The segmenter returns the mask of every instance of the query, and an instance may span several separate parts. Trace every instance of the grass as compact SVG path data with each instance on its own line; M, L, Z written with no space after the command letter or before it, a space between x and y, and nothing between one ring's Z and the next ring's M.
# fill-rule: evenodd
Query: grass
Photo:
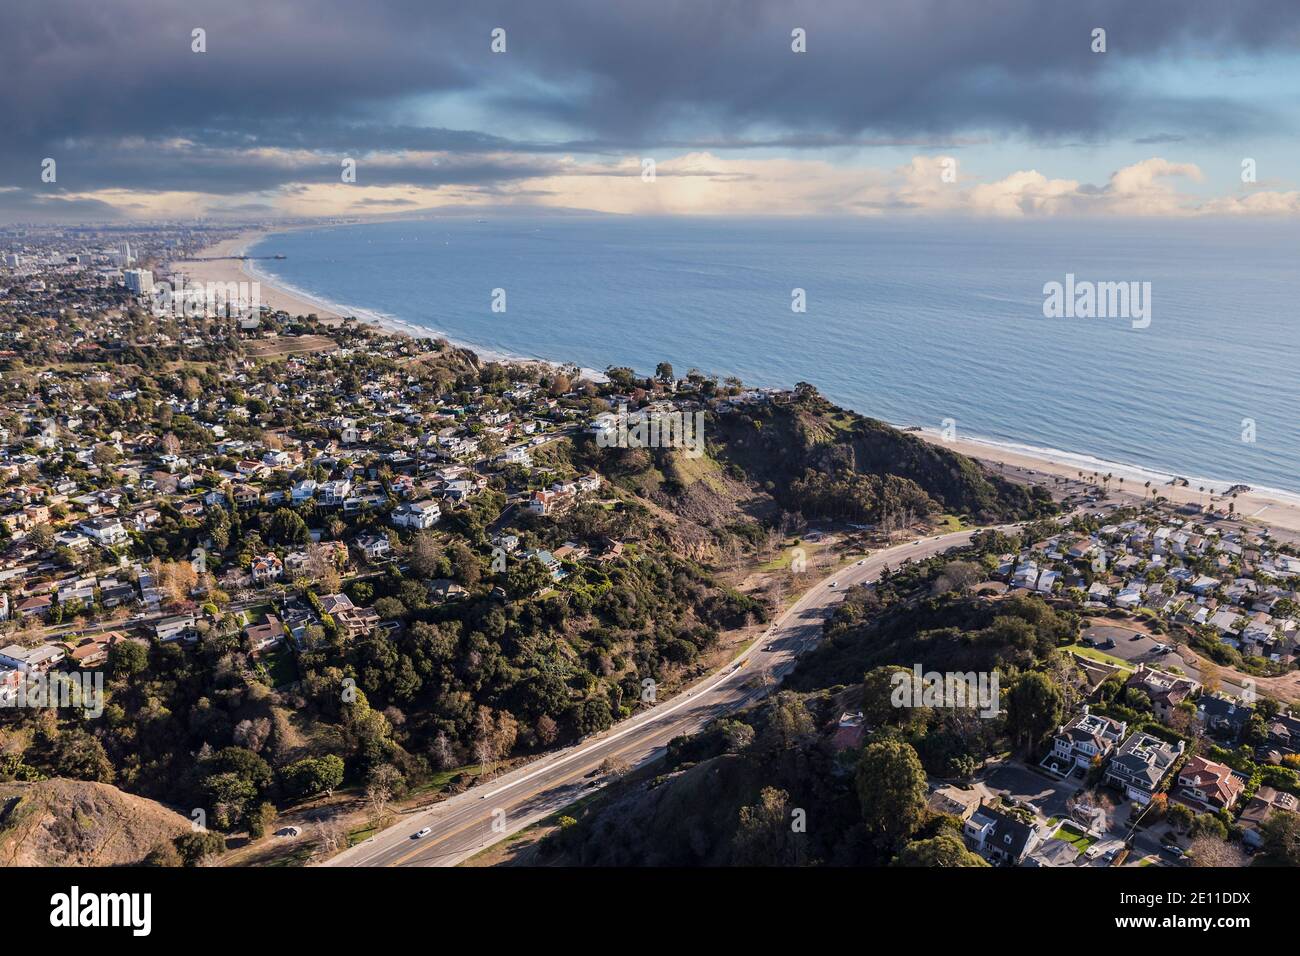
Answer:
M261 663L265 667L273 687L281 687L299 680L296 662L287 642L287 640L271 652L262 657Z
M446 789L454 778L462 774L471 777L477 777L482 771L482 766L478 764L473 764L441 771L433 774L427 781L411 791L410 796L417 796Z
M941 533L945 533L969 530L971 526L965 524L959 516L948 514L944 514L940 519L935 529Z
M1134 670L1133 665L1129 662L1096 649L1077 644L1067 645L1066 650L1085 658L1118 667L1125 670Z
M1058 828L1053 835L1055 839L1059 839L1071 844L1081 854L1096 841L1069 823L1065 823Z

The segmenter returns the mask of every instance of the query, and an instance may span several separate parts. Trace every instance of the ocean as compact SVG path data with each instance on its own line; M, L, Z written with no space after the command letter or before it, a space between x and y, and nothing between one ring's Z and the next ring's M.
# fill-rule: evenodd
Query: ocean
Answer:
M1300 225L1268 220L937 221L846 218L781 220L555 216L523 218L453 217L300 230L266 236L248 252L288 258L255 263L263 275L325 303L499 355L548 359L596 369L622 364L648 374L661 361L758 386L786 387L805 380L842 406L899 425L917 425L1026 450L1070 453L1081 467L1163 479L1173 474L1220 486L1232 482L1300 494L1300 416L1296 415L1300 350L1295 265ZM1044 317L1045 284L1055 282L1074 289L1085 283L1136 283L1130 315ZM1133 314L1149 289L1149 317ZM793 311L796 290L803 290L804 311Z

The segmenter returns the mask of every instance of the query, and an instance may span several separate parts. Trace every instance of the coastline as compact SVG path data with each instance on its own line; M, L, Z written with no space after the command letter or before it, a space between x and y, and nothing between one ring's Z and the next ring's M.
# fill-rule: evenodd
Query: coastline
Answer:
M1208 506L1219 512L1226 512L1230 503L1235 505L1235 516L1244 520L1254 519L1266 525L1293 532L1300 532L1300 498L1282 490L1253 487L1237 493L1235 498L1224 493L1235 483L1184 476L1188 481L1187 486L1170 484L1173 474L1099 459L1092 456L972 437L944 438L936 429L907 429L922 439L980 461L1005 477L1051 484L1058 478L1079 481L1081 471L1086 481L1109 474L1115 476L1109 485L1109 498L1136 505L1154 494L1180 505Z
M454 347L472 351L483 360L543 367L554 370L573 368L574 364L534 357L511 355L477 344L459 341L441 332L420 326L381 312L332 302L294 286L258 268L257 261L250 259L219 258L215 261L176 260L172 265L194 280L204 282L228 282L253 281L259 283L260 304L297 316L315 314L325 325L338 325L348 318L396 336L442 339ZM249 254L249 250L274 235L313 227L312 226L248 229L237 236L202 249L198 255L206 257L231 257ZM579 378L602 383L607 377L599 370L578 367Z
M1300 534L1300 494L1252 486L1232 499L1222 495L1234 482L1186 476L1188 486L1170 484L1173 473L1099 459L1090 455L976 437L943 438L938 430L897 425L893 426L977 460L1008 476L1052 485L1056 479L1078 480L1081 471L1087 478L1112 474L1110 497L1138 504L1154 492L1178 504L1208 505L1225 512L1230 501L1235 504L1236 515ZM260 284L261 304L296 315L315 314L326 325L340 324L347 316L393 335L443 338L456 347L471 350L485 360L559 368L572 367L572 363L503 354L475 344L456 341L450 337L379 312L337 304L294 287L258 268L255 261L224 258L213 261L177 260L173 265L198 282L256 281ZM215 257L246 255L250 249L271 236L304 227L251 229L204 249L199 255ZM595 369L578 369L582 377L603 381L605 375Z
M314 313L323 321L333 323L341 321L343 317L341 312L324 301L285 287L282 283L268 282L268 277L250 268L250 261L231 258L219 258L214 261L201 261L190 259L176 259L168 265L196 282L259 282L260 303L276 310L282 310L294 315L306 315ZM205 257L230 257L247 254L246 250L273 232L267 230L253 229L205 248L198 254Z

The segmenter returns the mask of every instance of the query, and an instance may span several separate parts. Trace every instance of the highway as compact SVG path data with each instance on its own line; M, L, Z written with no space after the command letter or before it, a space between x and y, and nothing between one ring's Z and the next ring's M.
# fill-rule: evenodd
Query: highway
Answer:
M569 748L557 751L419 812L405 815L397 824L320 864L324 866L453 866L602 786L600 766L611 757L635 769L660 757L671 739L696 732L711 721L765 696L795 665L797 656L820 641L823 622L848 587L876 580L885 566L895 569L906 560L918 560L970 541L971 530L922 539L879 551L856 564L841 568L808 590L732 663L672 697ZM427 826L431 832L417 839L414 835ZM771 681L752 680L769 674Z

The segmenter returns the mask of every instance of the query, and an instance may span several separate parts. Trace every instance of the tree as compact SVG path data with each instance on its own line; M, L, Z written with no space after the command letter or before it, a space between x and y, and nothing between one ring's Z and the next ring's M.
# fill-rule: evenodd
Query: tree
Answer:
M673 366L667 362L661 362L656 365L655 374L655 378L661 383L665 385L671 385L674 381L674 373Z
M1179 832L1187 832L1191 827L1195 818L1194 812L1183 803L1173 802L1168 805L1165 820Z
M292 764L285 768L282 774L286 788L292 796L303 798L323 793L328 794L340 786L344 778L344 762L336 755L330 754L322 757L307 757Z
M869 744L859 759L856 776L856 785L865 824L885 846L892 849L902 844L921 824L925 810L926 788L926 775L916 752L912 746L899 740L885 740Z
M225 840L221 835L212 831L205 830L200 832L189 832L175 839L174 844L185 866L190 867L202 866L210 859L225 852L226 847Z
M430 531L421 531L415 537L412 544L410 566L413 573L420 578L437 578L447 576L450 571L450 563L443 557L435 536Z
M266 528L268 540L275 544L282 545L303 545L311 541L310 532L303 518L291 509L282 507L276 510L268 522Z
M1037 746L1042 739L1059 725L1063 711L1063 698L1060 688L1050 676L1037 672L1029 672L1019 678L1008 693L1007 702L1007 730L1013 741L1027 752Z
M148 666L148 649L146 645L134 640L120 640L110 646L108 653L108 666L113 678L129 678L144 672Z
M539 742L544 746L551 746L558 737L559 729L557 723L548 714L542 714L536 719L535 732Z
M1240 848L1228 842L1222 837L1207 834L1194 838L1188 846L1187 855L1192 867L1239 867L1246 865L1246 856Z
M986 867L990 865L977 854L967 850L961 836L946 830L934 837L909 843L894 860L892 865L902 867Z
M796 835L793 831L789 803L789 795L786 791L766 786L760 793L758 804L740 808L738 826L732 842L732 862L744 866L787 866L797 864Z
M75 727L60 732L55 740L49 763L58 775L75 779L107 783L113 781L114 769L100 740L84 730Z
M1261 850L1256 859L1260 865L1285 866L1300 866L1300 814L1281 810L1272 812L1260 826Z

